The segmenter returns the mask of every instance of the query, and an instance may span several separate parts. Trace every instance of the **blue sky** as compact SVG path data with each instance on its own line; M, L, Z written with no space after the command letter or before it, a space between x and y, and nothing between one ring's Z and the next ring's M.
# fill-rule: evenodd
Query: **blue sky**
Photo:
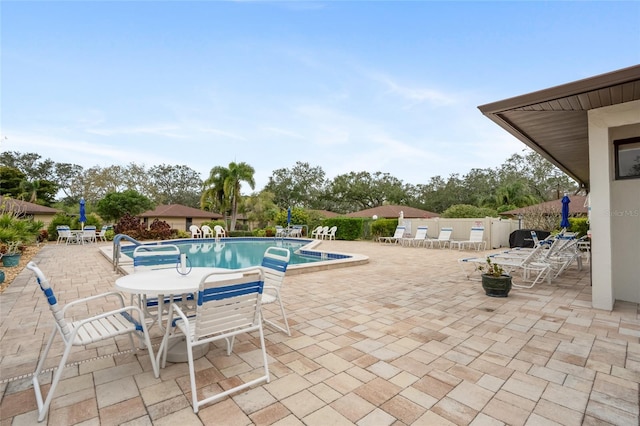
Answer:
M206 177L212 167L243 160L256 169L256 190L262 189L274 169L292 167L297 160L322 167L329 178L352 171L387 172L409 184L427 183L432 176L465 175L472 168L496 167L525 146L481 114L477 106L630 66L640 63L640 2L420 2L318 1L288 2L246 1L40 2L1 1L1 83L0 150L38 153L57 162L71 162L87 167L117 164L186 164Z

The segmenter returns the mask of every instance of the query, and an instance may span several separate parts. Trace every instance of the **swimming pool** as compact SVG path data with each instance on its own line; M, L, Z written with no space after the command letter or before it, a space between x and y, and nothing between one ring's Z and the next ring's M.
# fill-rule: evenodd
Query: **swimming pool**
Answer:
M316 250L312 248L321 242L301 239L247 238L224 238L218 240L208 239L170 240L152 244L173 244L179 247L181 253L186 254L188 264L192 267L217 267L231 269L237 269L260 265L265 251L268 247L275 246L288 249L291 255L288 271L294 271L302 267L313 266L320 267L333 262L343 263L344 261L362 263L364 256L340 253L333 253ZM126 245L121 248L121 253L131 258L135 245Z

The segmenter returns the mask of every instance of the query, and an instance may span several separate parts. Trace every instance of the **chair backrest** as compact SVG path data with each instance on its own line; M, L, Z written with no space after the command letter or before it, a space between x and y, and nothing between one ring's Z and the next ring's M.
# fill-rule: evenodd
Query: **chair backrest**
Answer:
M83 229L83 238L94 238L96 234L96 227L94 226L85 226Z
M482 242L483 240L484 228L482 227L472 227L470 233L469 241L474 242Z
M397 226L395 232L393 236L393 238L403 238L406 228L405 226Z
M32 261L27 264L26 268L33 272L36 277L36 280L47 300L47 302L56 322L57 326L66 341L69 336L71 331L65 319L61 308L58 304L54 292L45 276L38 266Z
M448 241L452 238L451 237L453 230L452 228L441 228L438 238L438 240L443 241Z
M332 226L329 230L328 235L331 236L335 236L335 235L337 231L337 226Z
M318 225L312 232L311 235L313 236L317 235L322 232L323 227L322 225Z
M203 277L200 283L197 299L196 315L193 335L195 340L215 334L228 332L260 324L260 305L264 284L263 274L260 268L244 270L239 278L238 272L231 270L227 274L216 272ZM224 275L229 275L229 278L224 278Z
M58 234L60 237L67 238L71 237L71 232L69 227L67 226L58 226L57 229Z
M108 231L108 226L105 225L104 227L103 225L100 231L97 235L100 236L105 236L107 229Z
M134 272L138 272L144 270L152 270L174 268L178 267L180 263L180 257L181 253L179 248L175 245L169 244L160 244L156 245L140 245L135 248L133 254Z
M264 273L264 277L265 285L280 288L286 272L290 258L290 251L287 249L279 247L269 247L265 252L261 266Z
M418 240L422 240L427 238L427 234L428 228L427 226L418 226L416 230L416 233L414 239Z

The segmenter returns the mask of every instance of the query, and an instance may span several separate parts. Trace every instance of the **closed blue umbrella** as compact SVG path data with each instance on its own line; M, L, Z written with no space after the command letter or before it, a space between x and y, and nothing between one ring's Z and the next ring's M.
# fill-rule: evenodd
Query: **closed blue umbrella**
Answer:
M561 220L560 227L563 228L567 228L570 226L568 218L569 218L569 203L571 202L568 196L565 194L561 201L562 203Z
M287 213L287 226L289 226L291 221L291 209L289 206Z
M86 219L85 202L84 198L81 198L80 201L79 217L79 221L81 224L81 228L85 227L84 226L84 223L86 223L87 219Z

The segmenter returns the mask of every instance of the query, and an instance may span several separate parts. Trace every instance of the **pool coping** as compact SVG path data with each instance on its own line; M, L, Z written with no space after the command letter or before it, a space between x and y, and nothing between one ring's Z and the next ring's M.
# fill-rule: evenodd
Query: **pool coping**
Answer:
M300 238L285 238L279 240L296 241L308 241L308 243L296 251L305 251L304 255L309 255L322 257L337 256L345 256L340 258L335 258L330 260L313 262L298 264L290 264L287 269L286 275L288 276L353 266L365 264L369 262L369 257L364 255L358 254L319 250L317 247L321 245L323 240ZM276 239L268 237L227 237L218 239L212 238L161 240L153 242L144 242L145 245L164 244L169 244L172 242L179 242L184 243L192 241L197 242L210 242L236 240L256 240L260 241ZM122 252L117 271L126 275L133 273L133 262L132 258ZM100 253L113 264L113 245L99 247Z

